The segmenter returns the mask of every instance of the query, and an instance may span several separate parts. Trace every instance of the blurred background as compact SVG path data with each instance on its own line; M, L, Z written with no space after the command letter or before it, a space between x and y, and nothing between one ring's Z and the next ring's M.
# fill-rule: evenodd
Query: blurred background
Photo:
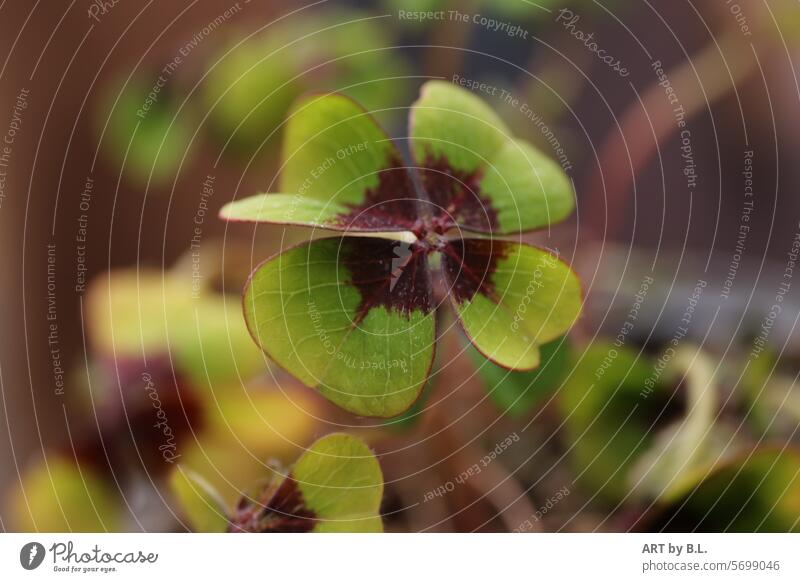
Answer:
M376 451L385 476L384 521L388 531L786 531L800 529L800 416L797 255L800 250L799 100L800 8L796 1L432 0L292 3L275 0L9 2L0 5L0 231L3 266L0 341L0 528L7 531L181 531L186 528L165 481L176 462L191 468L213 483L231 505L265 476L274 462L290 463L317 437L342 429L363 436ZM574 183L578 210L567 222L524 238L557 251L582 276L586 297L583 317L569 336L550 345L539 372L510 374L475 358L455 331L441 339L437 367L421 401L400 420L359 419L338 410L266 360L243 329L240 292L253 265L309 234L276 226L229 225L217 219L218 208L232 199L273 190L280 166L282 123L294 98L311 91L342 91L365 105L404 148L408 110L423 82L436 77L465 85L495 108L516 132L560 163Z

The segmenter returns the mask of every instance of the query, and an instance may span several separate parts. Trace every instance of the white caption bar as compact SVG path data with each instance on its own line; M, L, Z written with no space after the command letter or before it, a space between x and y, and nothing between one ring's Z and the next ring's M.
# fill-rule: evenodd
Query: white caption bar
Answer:
M198 576L198 580L265 580L288 579L356 582L362 580L482 580L607 580L700 580L741 581L800 580L800 536L788 534L454 534L315 535L177 534L0 534L0 580L98 579L109 580L166 580L168 576Z

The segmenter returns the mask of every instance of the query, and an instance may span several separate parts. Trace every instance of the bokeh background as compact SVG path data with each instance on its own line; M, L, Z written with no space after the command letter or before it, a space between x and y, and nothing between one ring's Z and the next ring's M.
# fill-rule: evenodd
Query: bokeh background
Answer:
M0 341L0 526L3 530L178 531L186 529L166 483L176 461L206 476L231 504L264 477L274 462L291 463L314 438L339 429L357 433L376 450L385 476L384 521L389 531L784 531L800 529L800 420L797 253L800 228L799 100L800 6L795 0L684 0L323 1L307 4L274 0L109 2L8 0L0 5L0 249L3 264ZM577 211L569 221L527 238L556 251L580 273L587 294L583 317L537 375L508 375L472 358L455 332L442 339L438 368L420 404L402 419L381 423L344 414L267 362L243 329L239 292L253 265L308 234L291 229L227 225L215 216L225 202L271 189L280 166L281 123L294 98L310 91L341 91L362 102L403 143L407 111L424 80L462 80L500 112L516 132L562 164L576 187ZM170 441L152 423L159 410L169 419Z

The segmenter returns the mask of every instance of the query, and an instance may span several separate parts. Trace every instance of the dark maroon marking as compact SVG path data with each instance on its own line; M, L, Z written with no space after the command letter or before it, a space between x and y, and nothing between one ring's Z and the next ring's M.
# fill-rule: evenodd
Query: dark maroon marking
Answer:
M273 481L263 489L255 500L245 497L241 499L234 514L231 518L228 532L270 533L303 533L311 531L318 521L314 512L307 508L296 480L289 474L278 485Z
M441 234L458 225L481 232L492 232L498 228L497 213L488 200L481 195L479 185L481 175L479 171L470 174L455 170L444 156L433 157L428 155L418 171L424 191L434 211L425 215L420 214L418 197L410 174L402 159L396 156L388 159L385 168L378 173L378 186L365 191L365 201L361 204L352 206L347 214L340 215L337 220L340 226L354 229L376 231L384 229L402 229L412 231L422 240L428 232Z
M427 255L431 249L421 242L409 245L403 242L379 238L355 237L345 237L341 239L341 259L350 274L350 283L357 288L361 296L361 300L354 323L359 323L372 308L383 306L388 310L407 315L416 310L422 310L425 314L431 311L431 288L428 269Z
M385 170L378 171L378 186L366 190L364 203L357 205L352 205L349 213L339 216L338 221L341 226L357 229L377 231L389 228L400 228L406 230L412 230L418 220L418 201L412 179L403 160L396 156L388 158Z
M460 303L470 300L479 292L496 300L494 287L491 282L492 276L496 269L498 261L505 258L511 246L509 242L486 239L464 239L449 241L442 249L442 270L453 298Z
M70 405L71 418L80 418L81 422L70 428L72 439L57 448L69 457L74 456L79 463L90 465L99 472L120 478L137 471L161 476L173 466L168 458L177 458L195 433L203 428L203 405L196 395L197 391L171 366L167 356L150 356L147 366L138 358L121 358L98 361L99 372L93 380L97 394L95 404L96 420L87 424L84 419L89 412L83 407ZM162 417L154 406L155 398L163 411Z
M444 156L435 157L428 155L423 162L424 168L419 170L423 186L431 202L435 208L431 229L442 235L448 229L458 225L473 230L490 233L498 228L497 214L489 201L481 195L479 184L482 172L477 171L470 174L454 169Z

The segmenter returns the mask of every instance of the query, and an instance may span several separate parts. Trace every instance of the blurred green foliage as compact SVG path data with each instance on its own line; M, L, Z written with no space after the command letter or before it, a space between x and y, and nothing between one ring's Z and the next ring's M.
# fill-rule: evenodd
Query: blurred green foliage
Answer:
M555 392L569 372L570 356L568 340L564 337L540 346L541 365L533 371L521 372L511 371L496 365L488 360L472 347L467 348L469 355L495 406L501 411L515 417L526 415Z
M184 157L188 157L187 151L191 135L187 112L178 113L178 93L168 90L169 84L155 94L157 75L149 78L142 73L127 81L119 80L108 87L98 112L96 124L104 134L103 151L124 169L124 176L138 186L159 185L174 179Z
M647 449L653 438L653 423L665 401L661 386L657 385L648 399L642 399L641 392L653 369L646 360L629 349L614 347L603 342L597 342L578 355L579 359L560 394L560 408L565 424L566 442L578 476L577 483L589 491L611 501L621 500L629 491L628 472L639 454Z
M87 315L90 338L96 355L119 359L138 359L148 356L171 356L182 374L188 378L194 388L205 389L250 378L264 367L265 361L259 350L254 346L241 315L241 304L238 296L227 297L194 282L189 273L143 269L113 271L92 281L87 294Z
M276 21L259 34L241 40L220 52L211 64L209 75L204 85L204 102L211 115L212 129L222 140L250 149L261 147L282 124L291 104L299 95L311 91L339 91L358 101L384 121L390 123L398 117L390 108L405 106L413 86L406 77L410 74L410 67L400 52L392 49L395 36L384 20L355 12L331 9Z
M687 531L710 532L800 532L800 451L795 449L769 446L742 455L714 468L697 484L664 508L659 508L658 518L648 525L652 530L682 532Z
M13 492L7 506L12 530L38 532L90 532L119 531L122 525L121 499L116 495L114 487L106 482L89 467L76 465L71 459L57 455L48 455L47 461L42 460L27 468L23 475L19 489Z

